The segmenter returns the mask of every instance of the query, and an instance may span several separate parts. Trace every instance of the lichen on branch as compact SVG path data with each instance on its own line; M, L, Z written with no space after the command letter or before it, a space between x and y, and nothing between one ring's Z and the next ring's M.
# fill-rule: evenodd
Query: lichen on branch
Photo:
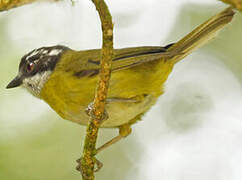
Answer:
M31 3L37 0L0 0L0 11L4 11L17 7L27 4Z
M84 180L94 180L94 168L96 161L95 157L96 153L96 144L98 133L98 131L104 117L105 111L105 104L108 91L109 82L111 75L111 69L113 54L113 28L112 17L104 0L91 0L95 5L100 17L102 29L102 35L103 41L101 54L100 73L99 77L99 81L97 85L97 89L95 95L93 107L91 114L92 114L89 124L86 131L86 135L84 145L83 154L81 160L81 168L82 176Z

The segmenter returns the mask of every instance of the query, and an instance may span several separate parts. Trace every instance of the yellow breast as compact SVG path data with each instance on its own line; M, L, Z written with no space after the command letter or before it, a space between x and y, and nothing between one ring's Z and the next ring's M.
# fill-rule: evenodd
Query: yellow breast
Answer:
M173 64L163 60L159 60L142 64L131 68L117 71L112 73L109 89L108 98L128 98L145 97L135 102L112 102L108 103L106 108L110 118L102 124L102 127L116 127L129 122L145 112L155 103L158 96L163 93L163 85L172 69ZM85 112L85 108L93 101L98 76L86 77L75 77L71 71L67 72L63 70L63 66L57 64L57 66L44 86L41 91L41 98L47 102L62 118L84 125L86 125L89 119Z

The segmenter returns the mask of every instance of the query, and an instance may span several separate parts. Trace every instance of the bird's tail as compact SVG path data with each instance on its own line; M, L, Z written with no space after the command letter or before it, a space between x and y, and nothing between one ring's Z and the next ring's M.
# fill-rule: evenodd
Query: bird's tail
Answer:
M190 54L191 52L200 47L208 41L216 36L219 31L220 30L231 21L235 13L232 9L232 7L229 7L211 18L204 23L199 26L186 36L176 43L175 42L172 46L168 47L167 52L175 55L171 59L177 62L181 60L186 56Z

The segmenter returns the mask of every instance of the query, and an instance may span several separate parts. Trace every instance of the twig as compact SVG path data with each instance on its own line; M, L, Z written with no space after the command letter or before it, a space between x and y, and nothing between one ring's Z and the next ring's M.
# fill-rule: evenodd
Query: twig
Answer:
M92 115L87 128L85 141L84 146L83 154L81 160L81 166L82 176L84 180L94 180L94 166L96 161L95 157L96 153L96 142L99 128L101 124L105 114L105 103L107 95L110 76L111 76L111 68L113 53L113 30L112 17L104 0L91 0L95 5L100 17L101 21L103 37L103 41L101 59L101 63L99 81L96 92L92 111Z
M220 0L223 1L225 3L230 4L234 7L241 11L242 11L242 0Z
M29 4L37 0L0 0L0 12L3 11L9 10L9 9L21 6L27 4Z

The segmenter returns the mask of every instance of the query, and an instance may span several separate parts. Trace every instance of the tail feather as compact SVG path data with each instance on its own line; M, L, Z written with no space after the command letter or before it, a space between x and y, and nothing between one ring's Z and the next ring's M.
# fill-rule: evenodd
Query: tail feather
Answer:
M219 31L220 30L231 21L235 13L232 9L232 7L229 7L211 18L204 23L199 26L190 33L187 35L182 39L176 43L169 47L168 46L167 52L171 52L173 54L177 54L172 58L171 59L176 62L177 62L181 60L186 56L190 54L191 52L200 47L211 39L215 37Z

